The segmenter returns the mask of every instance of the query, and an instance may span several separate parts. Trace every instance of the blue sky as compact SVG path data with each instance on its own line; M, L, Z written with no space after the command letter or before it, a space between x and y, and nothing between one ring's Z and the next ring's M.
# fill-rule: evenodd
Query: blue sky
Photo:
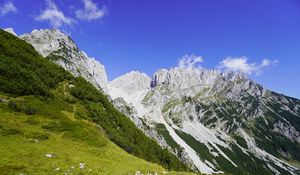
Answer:
M27 33L36 28L58 28L70 34L81 49L97 59L106 66L108 76L110 80L132 70L138 70L152 76L157 69L178 66L188 67L201 65L202 68L241 71L247 73L251 78L272 90L291 96L300 98L300 0L294 0L153 0L13 0L0 0L0 28L13 27L17 34Z

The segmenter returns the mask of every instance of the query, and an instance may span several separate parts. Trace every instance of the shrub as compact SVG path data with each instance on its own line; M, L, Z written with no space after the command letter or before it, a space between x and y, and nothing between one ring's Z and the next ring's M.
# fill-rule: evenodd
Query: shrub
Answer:
M24 95L30 95L53 96L50 91L50 89L55 87L58 83L64 80L72 78L71 74L66 71L62 68L47 60L40 56L31 45L4 31L0 29L0 86L0 91L12 94L17 96Z
M25 114L30 115L36 114L37 110L34 106L30 105L26 105L28 106L25 106L24 110Z
M28 119L24 122L31 125L36 125L40 123L36 120L36 119L32 117L28 117Z
M28 115L31 115L36 114L37 110L36 107L32 106L34 105L28 104L23 104L20 102L18 102L11 100L8 103L8 107L11 111L18 112L23 112Z
M13 111L16 111L17 112L21 110L19 109L17 103L14 101L10 100L8 103L8 108Z
M49 139L49 134L40 132L28 132L30 133L26 133L25 136L27 138L41 140L45 140Z
M20 130L16 128L1 128L0 133L1 135L6 136L17 135L21 135L23 132Z

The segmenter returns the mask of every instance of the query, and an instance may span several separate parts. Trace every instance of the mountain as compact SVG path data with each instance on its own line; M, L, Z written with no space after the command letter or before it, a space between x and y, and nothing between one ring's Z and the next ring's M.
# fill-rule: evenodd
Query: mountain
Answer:
M91 66L85 63L95 59L90 58L83 53L68 36L57 30L45 30L36 30L31 33L18 36L34 46L39 53L78 77L83 77L97 88L102 90L117 109L128 117L135 125L139 129L150 138L154 139L161 147L167 149L179 158L185 164L195 171L209 174L226 172L239 175L248 174L252 175L263 174L300 174L300 125L300 100L283 95L269 90L251 80L244 74L233 72L221 72L216 70L172 68L158 70L152 78L143 73L133 71L115 79L111 82L107 82L104 66ZM131 154L132 150L127 148L128 144L133 147L132 141L119 143L118 135L109 138ZM111 133L116 133L120 124L101 127ZM147 152L139 153L132 153L142 158ZM154 152L149 152L146 156L151 156ZM85 92L92 98L92 93ZM102 65L95 61L94 65ZM103 123L111 124L110 120ZM124 133L120 134L125 137Z
M299 174L300 148L300 100L285 96L266 89L248 78L244 74L231 72L221 72L216 70L173 68L158 70L151 79L141 72L131 72L112 81L108 86L110 96L114 99L123 99L123 106L129 105L133 114L128 113L139 128L143 130L148 136L156 139L161 146L169 149L186 163L193 165L195 169L205 173L214 173L227 172L235 174Z
M107 96L100 91L95 84L90 83L80 76L75 77L73 72L65 71L66 67L59 66L57 61L46 59L37 52L33 46L11 34L0 29L0 155L0 174L106 174L181 174L193 174L189 173L168 172L172 170L189 171L188 167L179 161L176 156L161 148L157 143L146 136L124 115L114 108ZM51 32L56 35L57 31L44 30L44 33ZM52 55L58 57L56 60L61 59L60 55ZM48 34L41 36L49 37ZM87 72L91 70L82 70Z
M71 38L63 33L59 30L54 30L45 29L41 30L34 30L29 34L25 34L18 36L29 43L43 56L54 62L70 72L75 76L79 76L84 78L94 85L97 88L107 92L107 77L105 67L100 63L93 58L88 57L87 54L80 50Z

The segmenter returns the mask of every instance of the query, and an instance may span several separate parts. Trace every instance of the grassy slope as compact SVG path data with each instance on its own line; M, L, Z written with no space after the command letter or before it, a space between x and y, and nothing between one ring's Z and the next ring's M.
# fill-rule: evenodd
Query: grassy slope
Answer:
M69 174L128 174L139 170L143 172L165 171L159 164L169 169L183 170L187 168L167 151L162 149L153 141L141 133L127 117L116 111L103 94L96 90L93 86L82 79L75 78L62 69L46 60L36 53L30 45L5 32L0 29L0 136L0 173L5 174L16 174L20 173L33 174L62 174L62 172L69 172ZM80 171L78 163L85 163L85 168ZM45 154L54 154L53 158L47 158ZM132 156L128 152L146 160ZM145 162L147 160L154 163Z
M61 174L64 172L69 172L75 174L126 174L133 173L137 171L146 172L163 172L164 170L161 166L144 161L125 152L109 140L98 126L86 120L76 117L76 110L83 107L77 104L70 105L59 99L55 99L47 104L35 97L31 96L12 98L2 95L2 101L6 101L0 103L0 161L0 170L1 174L18 174L22 173L31 174ZM22 111L22 105L34 105L39 108L34 115L27 115L21 111L17 112L11 110ZM8 99L17 103L17 109L9 109L8 104ZM63 128L53 125L52 122L59 123L65 123ZM79 163L85 163L85 169L79 169ZM45 154L53 154L54 158L47 158Z

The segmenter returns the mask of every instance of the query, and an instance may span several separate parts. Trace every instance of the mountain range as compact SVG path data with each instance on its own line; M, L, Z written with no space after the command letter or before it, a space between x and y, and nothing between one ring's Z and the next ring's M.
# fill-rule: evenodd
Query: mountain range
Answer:
M127 116L135 126L149 138L159 144L161 149L167 150L177 157L182 163L181 167L185 165L195 172L210 174L230 173L239 175L246 174L256 175L277 174L300 174L300 100L274 92L251 80L244 74L236 72L224 72L217 70L213 70L193 68L175 68L157 70L152 77L137 71L130 72L111 81L108 81L104 66L94 58L90 58L82 51L78 47L70 37L58 30L41 29L43 30L34 30L30 33L16 36L32 45L37 52L45 58L53 62L69 72L76 77L81 77L90 83L98 90L105 95L118 111ZM117 145L136 156L144 158L130 149L126 149L126 144L118 142L113 136L109 138ZM102 123L101 127L109 133L109 129ZM12 29L6 30L15 35Z

